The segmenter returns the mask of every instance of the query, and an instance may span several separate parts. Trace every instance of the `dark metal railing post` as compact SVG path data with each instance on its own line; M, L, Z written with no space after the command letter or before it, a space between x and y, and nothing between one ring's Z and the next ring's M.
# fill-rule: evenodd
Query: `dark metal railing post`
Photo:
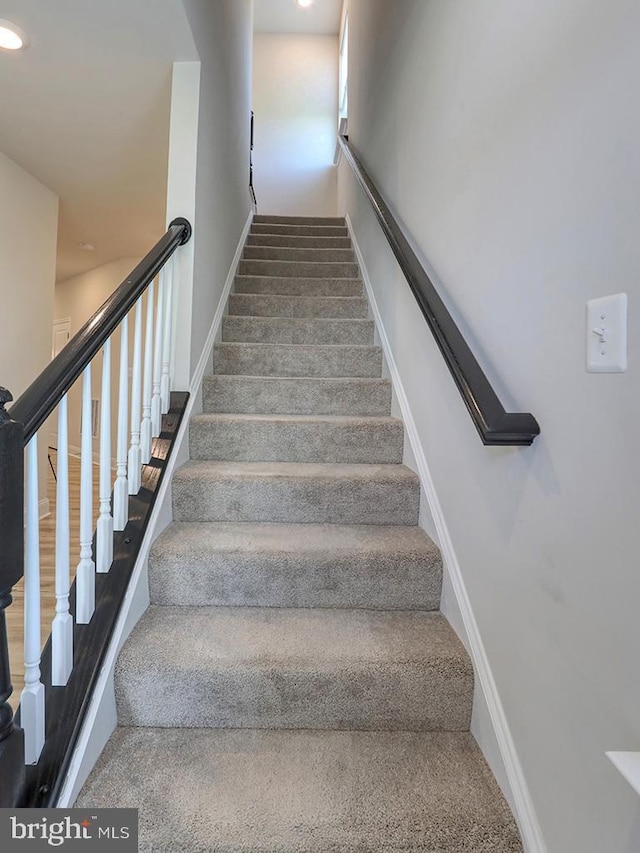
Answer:
M13 689L11 681L8 640L5 611L12 604L12 590L23 574L24 546L23 511L24 477L24 434L22 425L12 420L5 409L5 405L13 399L10 392L0 386L0 763L6 767L24 766L24 751L22 731L15 725L13 712L9 702ZM22 774L0 774L0 807L14 800L17 780ZM5 789L8 784L11 790Z

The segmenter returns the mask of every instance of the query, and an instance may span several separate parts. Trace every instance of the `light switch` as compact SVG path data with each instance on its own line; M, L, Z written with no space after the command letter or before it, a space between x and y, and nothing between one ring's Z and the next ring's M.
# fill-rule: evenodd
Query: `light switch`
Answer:
M627 293L621 293L589 301L587 305L586 346L586 363L587 372L595 373L599 372L610 373L627 371Z

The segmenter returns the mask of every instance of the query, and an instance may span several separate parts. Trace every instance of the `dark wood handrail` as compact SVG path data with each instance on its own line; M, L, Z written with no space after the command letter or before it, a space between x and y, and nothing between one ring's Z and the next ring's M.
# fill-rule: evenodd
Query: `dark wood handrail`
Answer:
M23 425L25 446L46 420L64 396L128 313L156 275L179 246L185 244L190 239L192 231L190 223L185 218L176 218L170 224L167 231L130 274L25 391L9 410L10 419Z
M481 438L484 444L494 446L531 445L541 428L532 414L507 412L498 397L451 315L439 295L386 202L371 179L347 136L339 136L338 140L344 155L371 204L382 229L437 343Z

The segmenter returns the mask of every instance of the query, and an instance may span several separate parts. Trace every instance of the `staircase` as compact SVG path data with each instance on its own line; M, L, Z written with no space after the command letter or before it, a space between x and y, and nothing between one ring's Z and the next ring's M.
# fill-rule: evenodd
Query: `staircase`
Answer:
M151 605L121 651L115 675L119 726L79 797L78 806L140 808L140 851L195 851L424 851L430 853L504 853L522 850L515 823L469 730L474 676L465 650L439 611L441 563L437 548L417 525L420 494L417 476L402 464L403 424L390 416L391 397L357 267L344 220L256 216L241 260L220 343L214 349L214 373L203 382L204 413L191 419L190 461L173 476L174 522L155 543L149 565Z

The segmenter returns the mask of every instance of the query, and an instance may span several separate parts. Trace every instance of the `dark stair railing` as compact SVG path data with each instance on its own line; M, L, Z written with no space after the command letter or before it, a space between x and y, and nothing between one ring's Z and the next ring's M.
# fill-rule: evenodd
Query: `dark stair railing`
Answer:
M388 242L431 330L483 443L496 446L530 445L541 431L533 414L507 412L498 397L451 315L439 295L386 202L370 177L347 136L338 136L342 151L372 207Z
M171 391L171 340L175 283L174 252L191 238L191 224L184 218L173 219L165 234L93 316L7 411L12 393L0 387L0 663L0 807L55 807L107 651L189 394ZM64 543L55 558L56 618L44 651L40 651L40 572L37 462L37 432L58 408L56 543ZM83 378L80 537L80 561L73 584L69 586L69 557L67 393L82 374ZM15 718L9 701L13 691L5 610L12 604L12 589L24 576L25 584L25 688ZM100 430L100 514L97 537L93 535L92 483L91 363L102 349L102 408ZM117 477L112 499L110 412L111 336L120 327L120 340ZM128 314L135 315L131 382L129 378ZM146 323L143 346L143 293L146 297Z

